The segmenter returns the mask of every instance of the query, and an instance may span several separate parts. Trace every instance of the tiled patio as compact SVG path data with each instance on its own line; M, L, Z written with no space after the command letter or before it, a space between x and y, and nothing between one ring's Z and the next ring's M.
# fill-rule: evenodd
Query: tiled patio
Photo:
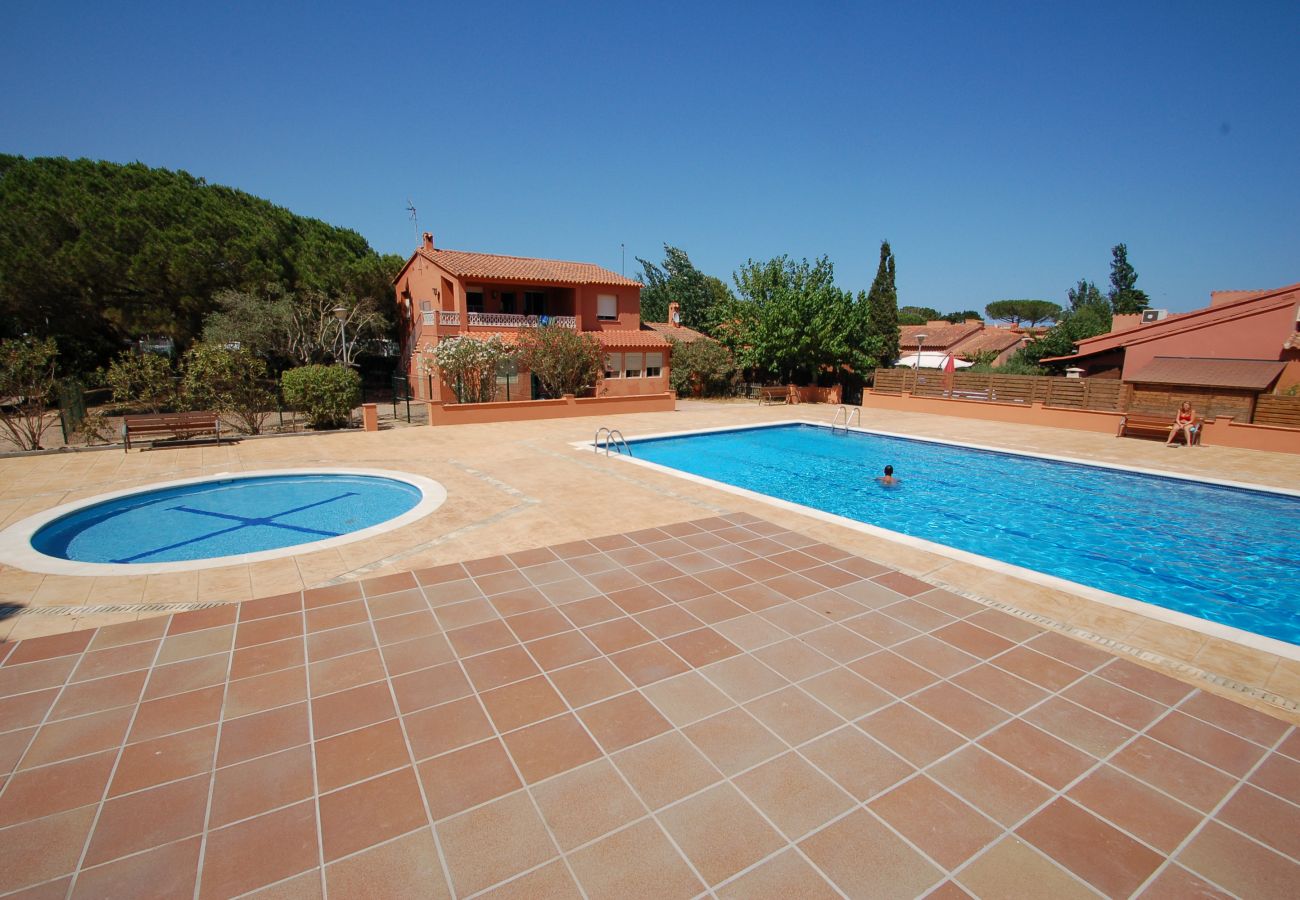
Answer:
M189 612L0 645L0 894L30 897L466 897L573 897L1096 896L1294 896L1300 873L1300 736L1292 725L748 514L741 513Z

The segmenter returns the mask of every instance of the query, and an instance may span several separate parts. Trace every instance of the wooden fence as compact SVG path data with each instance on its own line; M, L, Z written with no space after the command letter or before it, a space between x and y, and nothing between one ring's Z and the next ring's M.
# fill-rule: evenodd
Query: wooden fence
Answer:
M898 368L876 369L872 391L877 393L898 394L908 391L919 397L942 397L989 402L1028 404L1038 402L1053 407L1110 411L1122 411L1126 400L1126 389L1122 382L1112 379L1076 379L1047 376L1004 375L989 373L954 372L950 377L941 371L930 370L922 372Z
M1255 424L1300 428L1300 396L1264 394L1258 397L1255 408L1254 420Z

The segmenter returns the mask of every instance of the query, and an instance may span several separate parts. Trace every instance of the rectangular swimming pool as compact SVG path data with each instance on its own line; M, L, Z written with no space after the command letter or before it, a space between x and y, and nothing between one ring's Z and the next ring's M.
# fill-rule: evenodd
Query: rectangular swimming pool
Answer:
M861 431L836 431L809 423L788 423L750 428L634 440L630 444L637 459L1081 585L1300 646L1300 565L1297 561L1300 495L1222 485L1120 469ZM887 488L874 481L887 463L901 483Z

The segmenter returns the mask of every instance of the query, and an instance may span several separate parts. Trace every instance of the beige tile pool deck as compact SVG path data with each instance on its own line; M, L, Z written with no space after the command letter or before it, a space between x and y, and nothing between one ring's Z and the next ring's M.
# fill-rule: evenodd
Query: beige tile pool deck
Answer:
M442 481L449 501L417 528L333 551L182 576L85 579L0 570L0 600L17 606L0 649L0 892L34 896L684 896L1292 896L1300 875L1300 736L1295 729L1300 670L1294 663L805 516L568 447L605 423L635 435L788 418L828 419L832 410L683 402L677 414L325 435L138 453L101 452L0 460L3 524L76 497L195 474L327 464L402 469ZM890 413L866 426L1293 488L1300 483L1300 459L1209 447L1191 452L1079 433Z

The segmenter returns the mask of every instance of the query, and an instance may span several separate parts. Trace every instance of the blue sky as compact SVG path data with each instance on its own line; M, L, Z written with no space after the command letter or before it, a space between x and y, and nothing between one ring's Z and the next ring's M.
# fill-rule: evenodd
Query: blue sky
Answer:
M1153 304L1180 311L1205 304L1211 289L1270 287L1300 280L1300 82L1294 60L1300 3L765 3L277 3L50 3L11 4L0 30L0 151L28 156L66 155L178 168L362 233L379 251L407 254L415 244L407 198L443 247L597 262L633 274L637 255L659 261L665 241L685 249L700 269L725 279L748 258L830 256L842 287L868 288L884 237L896 252L900 302L957 311L1011 296L1063 300L1080 276L1107 287L1111 245L1123 241Z

